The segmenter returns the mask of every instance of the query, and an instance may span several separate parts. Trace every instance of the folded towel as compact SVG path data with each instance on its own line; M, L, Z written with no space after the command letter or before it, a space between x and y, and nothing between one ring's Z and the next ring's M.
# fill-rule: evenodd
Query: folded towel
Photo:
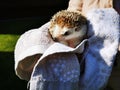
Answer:
M30 85L30 90L77 90L77 89L79 90L79 81L80 71L80 67L77 56L76 57L75 53L79 53L80 54L84 51L84 47L85 43L87 40L83 40L76 48L72 48L59 43L55 43L48 48L41 57L36 64L33 70L33 72L31 76ZM67 84L67 88L66 86Z
M16 73L20 78L25 80L29 80L31 75L32 70L30 69L34 67L34 63L36 63L36 55L39 54L39 55L41 54L42 55L45 51L53 42L53 41L50 37L48 33L48 28L50 23L49 22L47 23L41 27L37 29L33 29L28 31L21 35L16 44L14 53L15 59L15 69Z
M107 9L98 9L90 11L87 15L88 23L88 40L85 40L79 44L76 48L72 48L59 43L53 42L49 36L47 32L48 28L43 28L46 29L44 34L44 30L40 30L32 31L31 35L29 34L25 34L23 35L24 37L18 40L18 44L16 45L15 54L15 69L20 78L26 79L28 77L24 74L26 73L20 73L25 70L20 68L24 67L22 65L26 57L34 55L39 53L43 54L40 58L35 65L33 70L32 73L30 81L30 90L98 90L102 89L106 85L108 80L111 73L112 68L117 51L118 47L119 38L120 22L118 13L117 13L114 9L111 8ZM78 62L78 57L77 59L76 53L80 54L84 52L83 58L81 58L81 61L85 60L85 64L84 71L82 74L80 73L81 69L81 63ZM84 49L85 42L88 42L88 46ZM38 49L36 48L32 48L32 47L37 45L39 43ZM45 41L42 45L42 40ZM31 42L27 40L32 39ZM45 36L41 38L38 38L42 36ZM43 50L42 47L46 47ZM23 47L22 45L23 42Z
M110 75L111 75L112 68L115 58L118 48L119 39L120 27L120 17L116 11L114 9L110 8L108 9L98 9L90 11L87 15L87 18L89 22L88 30L88 34L89 40L88 39L89 47L88 45L87 50L85 53L85 72L83 76L81 77L80 84L81 84L80 87L81 89L79 90L99 90L106 85Z

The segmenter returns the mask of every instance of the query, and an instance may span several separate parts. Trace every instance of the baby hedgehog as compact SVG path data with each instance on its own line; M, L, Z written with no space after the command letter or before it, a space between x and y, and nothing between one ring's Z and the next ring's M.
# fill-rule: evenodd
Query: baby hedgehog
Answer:
M81 13L77 12L70 11L64 10L57 12L52 18L50 21L50 26L49 30L50 34L54 41L56 41L71 47L73 48L77 46L82 40L86 38L87 28L87 20Z

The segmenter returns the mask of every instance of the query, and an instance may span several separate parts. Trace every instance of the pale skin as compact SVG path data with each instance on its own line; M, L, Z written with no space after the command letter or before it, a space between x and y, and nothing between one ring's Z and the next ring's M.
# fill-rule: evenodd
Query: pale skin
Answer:
M69 0L68 6L67 10L68 8L68 10L79 11L85 14L90 10L94 8L114 8L120 15L120 0Z

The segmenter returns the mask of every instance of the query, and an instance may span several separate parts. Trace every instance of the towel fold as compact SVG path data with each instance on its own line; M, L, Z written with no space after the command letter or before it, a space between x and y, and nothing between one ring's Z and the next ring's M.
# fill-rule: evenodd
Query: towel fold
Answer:
M119 39L120 27L120 17L117 12L114 9L111 8L107 9L96 9L91 11L87 14L87 18L89 22L88 31L89 40L88 38L89 47L88 45L87 50L85 53L85 72L83 76L82 76L80 81L81 87L80 85L81 89L79 90L99 90L105 86L106 85L112 70L113 65L118 48Z
M91 11L87 14L88 24L88 40L85 40L79 44L76 48L72 48L59 43L53 42L49 36L47 32L48 28L46 28L45 33L41 33L45 31L41 30L37 31L32 31L31 36L29 33L28 35L31 39L32 36L34 38L27 44L27 42L29 42L24 39L25 37L18 40L18 44L16 45L15 56L15 70L17 70L17 73L22 71L21 70L20 63L25 59L23 58L39 53L43 54L40 58L35 65L31 75L30 84L30 90L98 90L103 89L106 85L111 73L116 54L118 49L120 24L120 18L118 14L114 9L110 8L105 8L107 9L96 9ZM81 69L81 63L78 62L78 57L77 59L76 53L80 54L83 53L83 57L80 59L85 61L85 65L83 74L80 73ZM39 41L39 45L42 45L47 48L41 49L42 46L39 46L37 52L32 53L32 51L34 51L37 49L31 47L31 46L36 46ZM47 42L44 42L44 44L42 44L42 39L40 37L43 35ZM23 47L26 45L22 46L21 45L22 41L24 41L24 44L28 45L28 49ZM84 46L86 42L88 42L88 46L84 50ZM26 78L24 74L21 76L19 73L18 75L24 79ZM25 34L27 40L27 35L28 34ZM35 38L40 38L38 39L33 39ZM25 51L26 53L23 52Z
M36 59L36 54L37 56L38 57L43 54L46 50L53 42L53 41L50 37L48 33L49 24L50 24L49 22L47 23L41 27L37 29L33 29L28 31L21 35L16 44L14 53L15 59L15 69L17 76L18 76L22 79L27 80L29 80L31 75L32 69L30 68L33 68L37 60Z

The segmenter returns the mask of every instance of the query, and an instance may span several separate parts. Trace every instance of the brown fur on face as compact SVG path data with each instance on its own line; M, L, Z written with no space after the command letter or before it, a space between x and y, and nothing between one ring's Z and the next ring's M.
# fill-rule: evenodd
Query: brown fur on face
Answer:
M64 10L63 10L59 12L54 15L50 21L51 24L50 25L49 31L51 35L54 40L62 43L69 46L74 47L80 43L84 38L87 30L87 21L86 19L81 13L75 12Z

